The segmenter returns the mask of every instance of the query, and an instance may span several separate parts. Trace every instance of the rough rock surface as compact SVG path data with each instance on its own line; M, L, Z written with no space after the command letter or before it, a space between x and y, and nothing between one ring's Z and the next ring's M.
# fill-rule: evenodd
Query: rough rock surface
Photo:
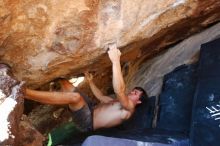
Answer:
M51 130L52 129L61 124L67 122L71 120L71 115L68 111L68 108L66 107L47 105L41 105L36 108L30 113L29 112L28 118L35 128L40 132L44 134L46 134L50 132Z
M18 128L21 116L22 116L23 110L23 99L22 88L22 84L14 79L10 73L10 69L5 65L4 64L0 64L0 111L1 115L0 122L1 123L0 127L1 131L0 136L0 145L11 145L16 146L18 143Z
M18 145L21 146L43 146L43 142L45 139L43 135L39 132L36 129L31 123L28 118L24 115L23 114L21 122L19 124L19 141Z
M201 32L190 37L173 47L154 58L145 62L143 58L128 67L129 69L128 74L126 78L128 90L134 87L134 85L141 86L145 88L149 95L150 96L155 96L159 95L162 87L163 80L163 76L168 73L175 69L177 67L184 64L190 64L197 61L198 59L201 44L203 44L212 40L216 39L220 37L220 23L217 24Z
M74 0L70 1L62 0L57 1L49 0L0 0L0 61L9 64L12 68L14 74L18 80L24 80L30 85L37 87L59 76L76 75L89 68L94 71L103 71L105 66L109 66L110 62L105 54L107 43L117 42L118 46L124 51L122 61L133 60L141 55L151 56L159 52L165 47L185 38L191 34L204 28L220 19L220 0L172 0L160 1L138 0Z

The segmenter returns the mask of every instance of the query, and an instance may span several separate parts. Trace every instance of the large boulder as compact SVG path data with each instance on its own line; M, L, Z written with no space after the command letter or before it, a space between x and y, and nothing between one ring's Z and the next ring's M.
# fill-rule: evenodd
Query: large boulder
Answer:
M160 1L138 0L77 0L68 1L64 0L55 1L51 0L27 0L23 1L15 0L0 0L0 61L10 65L17 80L25 80L29 86L37 87L59 76L77 75L89 68L94 71L101 72L106 67L110 65L106 54L106 48L107 44L116 42L118 46L123 52L122 60L125 61L134 59L143 55L149 57L159 52L166 46L171 45L204 28L211 24L220 20L220 0L176 0Z
M18 144L19 139L18 137L19 133L18 131L19 127L19 123L23 112L23 97L22 86L23 84L19 82L14 79L10 72L10 70L7 65L1 64L0 65L0 111L1 115L0 122L0 145L8 145L17 146Z

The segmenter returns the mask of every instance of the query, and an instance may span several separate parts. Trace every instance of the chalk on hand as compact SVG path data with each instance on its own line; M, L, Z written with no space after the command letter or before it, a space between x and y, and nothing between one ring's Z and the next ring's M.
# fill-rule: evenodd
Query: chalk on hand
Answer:
M104 47L106 50L107 53L111 48L117 48L116 42L111 42L113 43L109 43Z

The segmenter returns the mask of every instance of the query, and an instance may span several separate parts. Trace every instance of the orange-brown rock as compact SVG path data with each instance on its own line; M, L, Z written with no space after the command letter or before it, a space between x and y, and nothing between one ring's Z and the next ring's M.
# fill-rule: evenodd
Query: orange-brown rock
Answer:
M131 60L144 55L149 57L159 52L166 46L173 44L202 29L215 22L220 21L220 0L172 0L162 1L134 0L130 1L126 0L74 0L70 1L62 0L57 1L47 0L0 0L0 62L9 64L12 68L14 74L17 79L27 81L28 84L36 87L60 76L75 75L79 74L89 68L94 71L103 71L104 66L109 66L110 62L105 54L107 44L114 42L123 50L123 56L122 61Z
M28 118L24 115L23 114L21 122L19 124L19 134L18 139L19 137L18 145L21 146L43 146L43 143L45 139L45 137L37 130L36 129L31 123Z

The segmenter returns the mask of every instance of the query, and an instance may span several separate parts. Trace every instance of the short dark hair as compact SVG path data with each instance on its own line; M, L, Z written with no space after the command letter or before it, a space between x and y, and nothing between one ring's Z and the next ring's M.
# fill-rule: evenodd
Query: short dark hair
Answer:
M142 92L142 93L140 97L140 101L142 102L146 102L148 100L148 96L145 90L141 87L137 87L139 86L132 88L140 91Z

